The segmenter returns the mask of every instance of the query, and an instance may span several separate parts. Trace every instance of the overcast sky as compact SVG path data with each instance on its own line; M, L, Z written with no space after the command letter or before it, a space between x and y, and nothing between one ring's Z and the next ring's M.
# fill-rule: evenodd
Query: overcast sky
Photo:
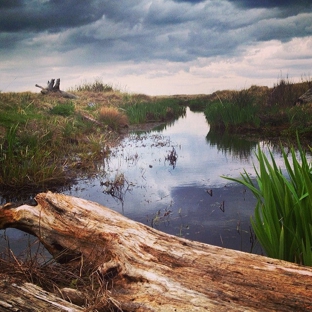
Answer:
M0 88L1 92L16 91L40 91L34 84L45 85L50 78L61 78L61 89L65 90L76 85L99 79L125 92L155 95L212 93L217 90L228 89L244 89L254 84L273 86L279 79L289 77L293 82L298 82L302 79L312 79L312 0L135 0L0 0Z

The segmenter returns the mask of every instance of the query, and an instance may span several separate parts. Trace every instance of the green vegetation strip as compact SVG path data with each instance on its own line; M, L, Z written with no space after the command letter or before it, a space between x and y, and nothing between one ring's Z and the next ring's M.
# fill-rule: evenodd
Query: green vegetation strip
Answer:
M160 98L150 102L140 102L128 104L121 106L121 107L125 112L128 117L131 124L138 124L150 122L163 122L178 118L180 116L185 114L186 110L185 106L179 105L179 100L172 98Z
M275 136L291 136L295 137L297 133L308 136L312 133L312 102L299 105L295 105L299 97L312 87L312 82L309 80L298 83L293 83L288 80L281 79L279 83L272 88L254 86L240 91L218 91L207 98L205 107L201 101L201 104L207 119L212 129L230 130L231 132L244 133L247 131L251 131L270 136L274 130ZM197 100L194 104L199 103Z

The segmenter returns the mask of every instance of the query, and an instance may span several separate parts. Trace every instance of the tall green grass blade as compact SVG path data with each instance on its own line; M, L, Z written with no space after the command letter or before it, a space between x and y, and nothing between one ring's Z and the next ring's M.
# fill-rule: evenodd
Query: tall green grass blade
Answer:
M242 184L251 190L257 199L254 216L251 220L252 226L257 238L264 249L268 256L307 265L312 265L312 252L311 248L312 228L312 183L311 164L308 163L306 156L302 149L298 139L299 147L300 162L299 162L295 151L292 147L290 155L293 164L291 164L285 151L281 150L287 174L283 175L282 171L277 165L270 151L269 158L258 148L256 157L259 163L259 170L255 169L257 186L245 170L241 176L242 179L225 178Z

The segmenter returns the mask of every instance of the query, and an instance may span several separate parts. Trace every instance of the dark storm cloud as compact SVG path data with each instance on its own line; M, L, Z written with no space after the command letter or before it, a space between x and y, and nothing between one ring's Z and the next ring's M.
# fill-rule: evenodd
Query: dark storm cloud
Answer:
M249 9L254 8L279 8L286 11L290 13L291 11L294 15L295 14L299 12L311 12L312 8L312 4L310 0L228 0L228 1L241 8Z
M267 41L277 39L283 42L286 42L296 37L302 37L311 36L312 34L311 19L311 15L307 14L302 14L300 18L293 17L289 17L284 19L272 19L263 21L259 23L259 29L254 29L252 32L254 36L256 36L258 41Z
M175 2L186 2L194 4L196 3L205 2L205 0L172 0Z
M83 27L75 27L68 33L61 36L55 49L61 52L69 51L77 47L81 47L85 50L84 55L90 55L85 58L85 62L95 62L125 61L130 60L136 62L162 59L171 61L182 62L193 60L199 57L209 57L226 55L231 56L241 53L241 44L247 45L258 41L275 40L287 41L295 37L304 37L312 34L311 22L311 16L306 14L299 17L293 16L281 19L279 10L254 9L250 8L244 10L240 9L226 1L219 2L211 1L201 1L197 5L185 2L163 1L150 2L142 0L135 1L101 1L103 17Z
M22 6L23 4L23 0L5 0L0 2L0 9L10 8L19 7L17 6Z
M312 4L302 6L307 1L269 1L225 0L221 1L209 0L160 0L156 1L144 0L89 0L20 0L0 1L0 56L10 58L10 53L20 53L31 57L34 50L39 55L52 55L66 57L64 62L81 64L108 63L121 61L148 62L155 60L168 60L174 62L185 62L203 58L226 56L230 57L239 56L247 47L259 42L274 40L285 42L295 37L312 36L311 15L308 9Z
M100 5L100 1L70 0L63 1L61 0L39 1L40 0L32 1L25 0L23 1L15 1L1 2L0 21L0 31L5 32L12 32L28 30L29 31L43 31L48 30L55 31L63 28L74 27L87 24L97 20L103 15L103 6Z

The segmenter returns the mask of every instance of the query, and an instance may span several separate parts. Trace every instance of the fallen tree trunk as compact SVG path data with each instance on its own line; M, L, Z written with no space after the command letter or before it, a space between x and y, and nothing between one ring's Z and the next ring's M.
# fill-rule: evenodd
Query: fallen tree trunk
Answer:
M47 87L45 87L45 88L37 84L35 86L41 89L41 93L43 94L47 94L52 92L60 94L63 97L73 99L79 98L76 95L60 90L60 79L58 78L55 83L55 79L51 79L51 81L48 81Z
M118 213L100 205L86 200L49 192L36 195L37 206L23 205L14 209L9 205L0 209L0 228L14 227L36 235L54 257L58 258L61 263L77 259L87 259L97 265L99 273L107 283L112 297L119 302L122 311L308 311L312 310L312 268L300 266L287 262L204 244L169 235L128 219Z

